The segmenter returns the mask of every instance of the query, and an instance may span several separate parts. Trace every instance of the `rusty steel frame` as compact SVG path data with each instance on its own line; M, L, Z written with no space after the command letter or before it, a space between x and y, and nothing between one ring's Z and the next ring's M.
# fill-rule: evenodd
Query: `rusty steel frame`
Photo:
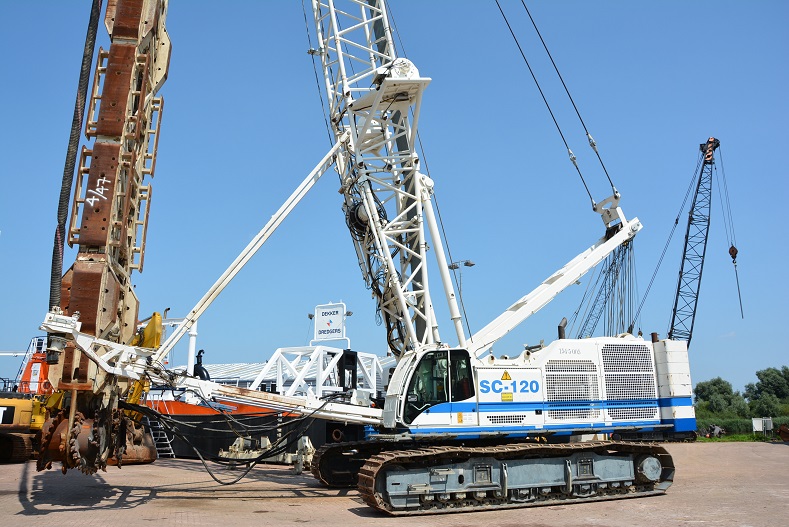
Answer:
M66 314L79 314L83 330L96 337L118 343L127 343L137 330L139 303L131 282L132 273L143 269L152 187L147 180L154 176L164 99L155 95L167 77L171 46L164 24L169 0L109 0L104 20L111 42L108 50L100 49L97 54L84 127L85 137L94 144L83 147L75 181L67 233L67 244L78 249L75 261L63 276L60 309ZM101 413L101 422L105 422L117 409L118 396L128 387L130 380L103 370L73 340L61 349L54 348L58 363L50 365L49 380L58 390L70 390L68 430L72 429L75 412L92 417ZM75 467L69 459L63 459L64 469ZM115 446L107 445L111 453Z

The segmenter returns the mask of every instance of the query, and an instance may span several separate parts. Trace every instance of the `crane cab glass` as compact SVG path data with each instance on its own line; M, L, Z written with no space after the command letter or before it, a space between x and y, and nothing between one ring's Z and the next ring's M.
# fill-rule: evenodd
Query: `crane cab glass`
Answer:
M411 423L416 417L435 405L451 402L462 401L474 396L474 385L470 358L467 350L442 350L426 353L421 359L415 368L407 390L405 400L404 419L405 423Z

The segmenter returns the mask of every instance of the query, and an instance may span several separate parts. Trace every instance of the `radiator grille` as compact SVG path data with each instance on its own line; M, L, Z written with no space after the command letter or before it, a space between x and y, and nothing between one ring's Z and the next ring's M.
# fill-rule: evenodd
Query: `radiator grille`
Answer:
M653 373L653 360L649 348L644 345L604 345L602 352L603 366L606 373L623 372L644 372Z
M587 360L549 360L546 364L545 368L546 372L555 372L559 373L578 372L597 373L597 367L594 362Z
M584 360L573 361L569 360L554 360L546 362L546 407L548 419L564 420L579 419L596 419L600 417L600 409L590 407L592 402L597 403L600 399L600 394L597 376L597 367L592 361ZM574 400L580 403L573 404Z
M621 345L607 345L603 347L602 354L606 393L606 399L608 403L608 414L613 420L656 419L658 415L654 367L651 353L647 346L634 344L623 344Z

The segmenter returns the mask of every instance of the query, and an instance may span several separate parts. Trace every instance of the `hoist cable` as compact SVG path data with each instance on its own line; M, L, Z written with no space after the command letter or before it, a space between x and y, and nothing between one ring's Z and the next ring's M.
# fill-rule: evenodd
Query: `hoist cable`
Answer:
M316 85L320 101L330 146L334 144L333 134L328 119L328 115L322 94L322 89L315 61L315 55L311 53L314 75L315 75ZM305 28L308 40L308 50L312 51L313 50L308 22L304 2L304 0L302 0L302 7L305 25ZM316 50L321 54L322 50Z
M638 301L639 294L638 289L638 284L639 282L637 274L637 267L635 261L635 254L633 255L632 274L632 285L631 289L632 293L630 314L634 313L636 304ZM638 320L634 316L633 321Z
M720 160L721 170L721 177L723 184L723 192L725 199L724 215L726 216L725 222L729 227L727 234L727 238L730 230L731 236L728 241L729 241L730 245L736 245L736 238L734 230L734 225L729 196L727 178L726 180L725 170L722 157L722 151L719 146L718 151Z
M720 177L715 178L718 190L718 195L721 207L723 219L723 223L727 241L730 246L734 245L732 241L732 236L730 233L730 226L727 211L726 204L724 204L724 191L722 182L720 181ZM719 175L716 165L714 168L716 175L720 176Z
M634 325L639 316L653 285L663 260L666 254L673 236L678 225L681 216L696 181L698 175L700 178L700 170L703 160L703 154L699 154L698 161L683 201L675 219L674 223L652 276L643 296L641 302L632 319L628 328L628 332L632 333Z
M735 275L741 318L745 318L743 309L741 292L738 274L738 270L736 258L738 253L736 246L736 237L734 231L734 226L728 190L728 186L723 165L722 153L719 148L719 154L721 167L722 185L719 181L719 194L723 211L724 219L724 224L726 228L727 239L730 246L729 251L734 267ZM725 198L725 207L723 204Z
M576 158L570 149L568 144L552 110L531 66L499 2L499 0L495 0L498 8L528 69L542 98L568 153L589 197L593 207L596 205L585 180L577 164Z
M626 331L630 329L629 324L625 325L635 311L635 306L638 299L638 282L635 249L632 241L629 253L628 263L627 310L624 317L623 316L621 326L623 331Z
M586 320L592 304L590 293L598 290L598 286L604 274L604 270L598 266L590 270L590 276L587 282L586 288L579 303L578 307L570 317L566 333L573 334L575 330L575 323L580 320L578 319L582 309L584 310L582 320Z
M738 295L740 311L741 311L741 318L745 319L744 318L744 314L743 310L741 293L737 266L736 262L734 262L734 266L736 283Z
M568 97L579 120L583 127L591 147L595 152L603 170L613 191L616 192L616 189L608 172L598 151L596 143L589 132L572 96L542 36L531 14L526 5L524 0L520 0L545 50Z

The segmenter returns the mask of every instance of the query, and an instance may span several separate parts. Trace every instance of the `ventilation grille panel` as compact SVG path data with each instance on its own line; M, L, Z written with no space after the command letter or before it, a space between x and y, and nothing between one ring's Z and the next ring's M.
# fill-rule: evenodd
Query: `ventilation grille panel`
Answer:
M590 360L551 360L546 363L546 407L548 419L567 420L598 419L601 413L599 408L591 408L590 404L597 404L600 399L600 393L597 372L597 366ZM573 405L574 400L580 402Z
M609 416L615 420L657 419L658 415L654 362L649 348L644 345L630 344L608 345L603 347L602 354L608 412Z

